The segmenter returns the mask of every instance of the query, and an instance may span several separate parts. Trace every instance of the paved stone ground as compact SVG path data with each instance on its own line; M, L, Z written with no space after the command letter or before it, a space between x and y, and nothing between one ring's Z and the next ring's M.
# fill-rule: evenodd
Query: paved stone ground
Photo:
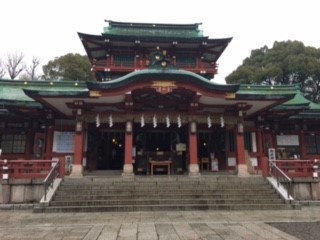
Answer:
M239 239L243 240L272 239L286 239L290 240L301 239L305 240L314 239L320 239L319 236L320 207L303 207L302 210L270 211L199 211L153 212L83 213L35 214L30 210L0 210L0 240L30 240L43 239L48 240L65 239L74 240L78 239L85 240L166 240L173 240L177 239L182 240L216 240Z
M319 221L315 222L289 222L291 223L284 222L270 223L268 224L279 229L285 232L295 236L300 239L305 240L319 240L320 238L320 222Z

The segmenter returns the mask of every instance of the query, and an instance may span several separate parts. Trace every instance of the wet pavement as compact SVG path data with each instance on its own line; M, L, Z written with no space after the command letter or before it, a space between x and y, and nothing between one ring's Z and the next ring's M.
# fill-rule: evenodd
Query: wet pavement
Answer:
M316 221L318 222L285 222L269 223L270 225L275 227L298 238L304 240L319 240L320 238L320 221Z
M0 240L44 239L53 240L58 239L105 240L130 240L134 239L145 240L167 239L168 240L183 239L187 240L206 239L210 240L243 239L247 240L252 239L301 239L305 240L320 239L318 232L320 232L320 207L303 207L302 210L262 211L188 211L156 212L125 212L81 213L62 213L36 214L29 210L0 210Z

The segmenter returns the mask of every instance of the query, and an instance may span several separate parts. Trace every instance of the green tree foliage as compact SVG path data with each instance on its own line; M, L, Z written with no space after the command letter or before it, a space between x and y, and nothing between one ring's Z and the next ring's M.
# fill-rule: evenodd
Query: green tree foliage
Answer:
M44 72L43 78L53 80L80 80L95 81L94 77L91 71L91 65L88 57L84 55L70 53L60 57L56 57L54 60L50 60L47 65L43 65L43 74Z
M302 90L308 98L316 102L320 102L320 49L312 47L306 47L302 42L296 41L288 41L284 42L275 42L270 50L267 46L252 51L250 57L246 58L240 66L228 76L226 78L226 83L257 84L275 85L278 84L300 84Z

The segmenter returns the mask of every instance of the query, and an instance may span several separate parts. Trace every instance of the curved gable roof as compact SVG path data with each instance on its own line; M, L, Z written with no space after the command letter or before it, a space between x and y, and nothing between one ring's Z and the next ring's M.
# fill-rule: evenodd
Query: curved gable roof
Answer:
M149 80L156 81L177 81L177 82L190 84L202 87L206 89L211 90L223 92L236 92L239 88L238 84L229 85L219 84L212 82L205 78L197 74L187 71L183 70L171 69L144 69L146 70L137 71L126 75L120 78L106 82L87 82L88 89L92 90L113 89L124 87L130 84L137 83Z

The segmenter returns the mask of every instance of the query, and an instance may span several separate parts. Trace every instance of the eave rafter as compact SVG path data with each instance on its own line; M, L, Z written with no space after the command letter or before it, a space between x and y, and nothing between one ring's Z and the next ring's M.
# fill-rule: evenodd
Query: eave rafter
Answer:
M46 116L44 109L30 108L21 107L17 106L6 106L6 108L8 111L17 115L23 115L28 114L29 117L33 117Z
M201 93L197 92L195 92L193 97L192 98L190 102L190 105L191 109L197 109L199 105L199 100L202 95Z
M98 47L90 47L89 49L92 51L106 51L107 50L105 46L100 46Z
M203 53L209 53L213 55L219 55L220 57L219 53L220 55L220 51L218 51L211 49L207 49L203 50Z
M133 108L134 103L133 102L131 90L130 92L126 92L125 94L125 98L124 103L126 109L128 110L132 110Z

